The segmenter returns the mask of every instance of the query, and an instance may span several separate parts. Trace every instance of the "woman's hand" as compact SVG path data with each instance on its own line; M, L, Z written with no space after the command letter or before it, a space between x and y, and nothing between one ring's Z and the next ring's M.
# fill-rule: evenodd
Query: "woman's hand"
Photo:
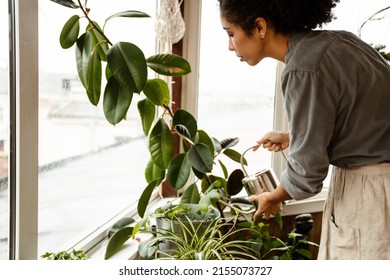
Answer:
M263 146L263 148L267 148L270 152L271 151L277 152L285 149L289 146L290 139L289 136L289 132L282 132L273 131L266 133L261 139L257 141L258 146L252 150L256 151L260 146Z
M279 185L276 189L271 192L265 192L258 194L250 196L249 200L253 201L257 207L257 211L254 214L254 220L264 214L264 219L269 219L270 216L282 211L283 202L293 198L288 194L283 186Z
M273 202L270 198L271 193L267 192L263 192L263 193L255 195L250 196L249 199L257 205L257 210L254 214L253 220L254 219L255 220L260 217L264 214L264 219L269 219L271 215L276 215L277 213L282 211L282 203L280 202Z

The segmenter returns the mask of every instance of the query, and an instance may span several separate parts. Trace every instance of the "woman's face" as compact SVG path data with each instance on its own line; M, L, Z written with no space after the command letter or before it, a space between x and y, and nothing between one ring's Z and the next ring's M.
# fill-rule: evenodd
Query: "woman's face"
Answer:
M223 28L227 33L229 38L229 45L228 47L230 51L235 51L236 56L240 58L240 61L244 61L250 65L254 66L260 62L264 57L263 51L264 47L263 40L261 33L261 29L259 32L256 28L251 36L247 35L242 28L229 22L223 17L221 15L221 21Z

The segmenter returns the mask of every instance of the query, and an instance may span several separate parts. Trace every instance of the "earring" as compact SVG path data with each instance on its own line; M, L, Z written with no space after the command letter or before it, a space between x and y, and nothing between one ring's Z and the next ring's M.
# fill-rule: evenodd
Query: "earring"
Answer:
M259 34L261 35L261 38L264 38L264 33Z

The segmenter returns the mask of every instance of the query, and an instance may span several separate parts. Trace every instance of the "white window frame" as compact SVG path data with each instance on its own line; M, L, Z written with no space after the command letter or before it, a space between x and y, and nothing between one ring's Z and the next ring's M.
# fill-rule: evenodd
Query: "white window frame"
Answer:
M14 15L13 19L15 28L12 33L11 44L13 48L10 59L11 63L10 71L11 121L13 128L11 134L11 153L10 165L14 173L10 178L9 188L12 196L10 200L10 224L9 249L10 259L17 259L24 260L37 258L38 232L38 0L16 0L9 2L10 10Z

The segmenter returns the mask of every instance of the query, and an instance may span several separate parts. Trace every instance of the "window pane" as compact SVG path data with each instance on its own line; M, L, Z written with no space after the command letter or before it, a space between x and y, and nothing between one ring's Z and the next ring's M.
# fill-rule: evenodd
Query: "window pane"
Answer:
M9 40L8 36L9 28L7 18L8 20L8 1L4 0L0 0L0 16L2 29L0 27L0 40L3 44L0 44L0 260L8 259L8 254L9 224L9 201L8 182L9 150L9 130L10 122L9 118L10 114L9 109L10 108L9 85L8 81L9 75L9 61L8 52Z
M101 106L103 95L101 97L99 106L95 107L90 103L77 75L74 53L74 48L64 50L60 48L59 37L62 27L69 18L80 11L63 7L50 1L40 1L39 15L40 69L39 145L39 254L49 251L66 250L135 201L145 186L143 171L149 157L136 106L137 98L135 94L126 120L114 127L107 122ZM114 18L105 25L105 32L113 43L120 40L133 42L142 48L146 57L155 53L154 23L155 1L126 1L114 0L108 6L106 1L90 1L90 17L102 26L107 17L118 12L129 10L138 10L148 13L153 18ZM85 30L85 19L81 19L81 30Z
M265 59L259 65L252 67L245 63L239 61L234 52L228 51L228 36L222 28L219 17L219 11L215 1L202 1L202 16L200 70L199 93L199 127L205 130L220 140L231 137L240 137L240 142L234 149L241 152L256 144L256 140L260 139L265 133L272 129L273 125L276 62L270 59ZM271 153L261 150L255 154L251 153L245 154L248 161L248 173L254 173L262 169L271 167ZM233 162L229 171L237 167Z
M228 51L228 36L221 26L217 4L213 1L202 1L202 29L200 66L199 121L200 126L220 139L227 137L240 137L240 144L235 148L242 153L268 131L273 129L274 99L274 91L276 67L276 61L266 59L254 67L240 62L233 52ZM343 29L358 34L359 28L364 21L379 10L390 5L388 0L370 1L345 0L340 2L335 9L337 19L322 28L327 29ZM365 25L362 31L361 38L368 43L375 45L381 44L387 46L386 53L390 51L390 35L388 28L390 19L389 10L385 13L381 13L382 19L371 21ZM252 173L271 166L271 153L262 150L261 153L252 154L248 153L248 168ZM323 186L328 186L328 177ZM276 112L280 115L285 112Z

